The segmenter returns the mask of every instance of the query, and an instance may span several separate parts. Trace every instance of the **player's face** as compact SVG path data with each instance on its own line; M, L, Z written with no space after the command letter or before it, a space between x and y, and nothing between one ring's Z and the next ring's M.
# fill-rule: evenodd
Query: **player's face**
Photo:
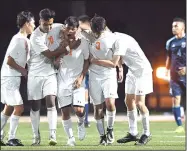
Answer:
M87 22L85 22L79 21L79 28L81 28L83 30L90 30L90 24Z
M184 24L181 22L173 22L172 27L172 33L175 35L182 34L180 33L184 32Z
M26 23L26 28L27 26L26 30L27 34L31 34L33 31L35 27L35 22L33 18L32 18L30 22Z
M44 33L48 33L52 28L52 26L54 19L52 18L50 19L47 21L46 21L42 19L40 19L40 28Z
M66 33L69 38L70 39L74 39L75 37L75 35L78 29L77 27L73 27L69 26L70 27L66 27Z

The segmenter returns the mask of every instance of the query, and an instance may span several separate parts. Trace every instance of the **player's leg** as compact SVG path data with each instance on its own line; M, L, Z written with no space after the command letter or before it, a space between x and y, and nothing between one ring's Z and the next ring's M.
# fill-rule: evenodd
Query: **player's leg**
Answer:
M135 87L136 87L135 85L136 81L134 76L129 74L126 75L125 87L125 91L126 93L125 98L125 102L127 109L127 115L129 127L129 131L126 136L122 138L117 140L118 143L125 143L133 141L137 141L138 140L138 136L137 121L137 110L135 102Z
M28 75L27 88L28 99L31 105L30 104L31 108L30 111L31 125L33 133L33 141L32 146L40 145L41 140L39 128L40 120L40 111L41 101L43 97L42 94L42 88L44 80L43 77L39 77L29 76Z
M67 136L67 145L70 146L75 146L75 138L73 134L72 123L71 114L72 108L71 106L73 98L72 95L66 96L62 96L62 94L67 94L62 91L59 91L58 89L57 101L58 99L58 105L60 109L61 107L62 119L62 124L65 132Z
M84 123L85 117L85 109L84 111L85 103L85 88L81 87L79 88L74 90L73 93L73 105L75 113L78 119L78 136L79 140L83 140L84 139L86 134L85 129Z
M0 146L6 146L4 142L3 141L4 135L4 131L3 130L6 125L8 120L12 113L14 108L11 106L9 106L5 104L3 111L1 113L1 141Z
M104 122L104 115L103 108L104 98L101 87L100 80L97 81L95 80L92 81L90 78L89 82L90 98L92 100L94 107L94 117L96 121L97 130L98 130L100 137L100 142L98 142L102 145L106 145L107 144L107 140L105 131Z
M101 83L104 96L105 100L106 110L107 126L107 142L108 144L112 144L113 143L115 139L114 136L114 131L113 133L115 118L116 114L115 99L118 98L117 89L117 81L116 77L112 78L111 78L104 80L103 79Z
M181 105L181 96L183 91L181 85L183 83L176 82L171 80L170 83L170 93L172 97L172 109L175 120L178 127L176 128L175 132L178 133L182 133L184 132L184 128L182 126L181 111L180 107L181 109L180 103Z
M47 115L49 127L49 145L55 145L57 144L56 137L57 118L57 112L55 102L56 97L57 93L57 81L56 74L55 74L45 77L45 81L43 87L43 97L45 97L47 110Z

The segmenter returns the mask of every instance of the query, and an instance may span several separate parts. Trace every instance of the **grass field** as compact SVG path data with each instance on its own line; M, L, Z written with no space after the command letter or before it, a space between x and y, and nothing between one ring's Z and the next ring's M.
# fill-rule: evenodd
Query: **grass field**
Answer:
M39 146L30 146L32 142L32 132L30 123L20 123L17 133L17 137L22 140L22 141L25 146L21 147L8 147L10 146L1 147L1 150L185 150L185 134L176 134L173 132L176 127L174 120L173 122L167 121L169 122L151 122L151 126L152 140L145 146L134 146L134 142L132 142L125 144L119 144L115 142L113 145L107 146L98 146L99 138L99 136L97 132L95 123L91 122L91 127L86 129L87 131L87 135L85 139L86 140L80 141L77 139L77 134L76 123L72 123L74 124L74 135L76 139L76 145L77 146L73 147L66 146L67 139L65 134L61 123L59 121L58 125L57 134L57 138L58 144L55 146L48 146L48 124L44 122L40 124L40 129L42 140L41 145ZM127 122L116 122L115 125L115 138L116 140L126 135L127 130L128 126ZM139 123L139 129L143 128L142 127L141 123ZM6 128L6 133L8 129L8 125ZM7 137L5 137L4 141L6 141Z

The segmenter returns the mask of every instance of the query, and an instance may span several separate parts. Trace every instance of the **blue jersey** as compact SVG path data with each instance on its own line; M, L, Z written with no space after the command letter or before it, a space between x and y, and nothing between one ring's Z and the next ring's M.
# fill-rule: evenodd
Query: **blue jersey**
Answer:
M171 79L173 80L177 80L175 81L182 79L180 78L184 78L185 77L180 77L177 72L179 71L179 67L185 67L186 65L186 35L180 39L178 39L175 37L172 38L168 40L166 44L166 48L167 52L171 59L171 65L170 69Z

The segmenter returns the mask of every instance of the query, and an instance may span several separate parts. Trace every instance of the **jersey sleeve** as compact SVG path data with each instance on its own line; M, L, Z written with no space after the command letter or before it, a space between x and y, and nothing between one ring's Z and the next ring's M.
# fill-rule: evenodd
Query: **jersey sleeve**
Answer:
M87 40L83 39L80 40L83 42L83 52L84 58L86 61L89 57L89 42Z
M128 48L127 43L124 41L120 39L117 39L114 43L112 47L113 51L114 54L112 55L117 55L124 56L125 55Z
M24 52L19 50L25 49L23 50L25 50L25 52L26 54L25 43L28 42L23 39L19 38L16 38L12 40L9 48L9 56L10 56L14 59L18 59L19 58L21 54L19 54Z
M166 43L166 51L169 51L170 47L170 43L169 39Z
M35 52L39 54L47 50L48 50L48 48L46 44L45 43L45 38L43 42L43 39L39 38L41 37L36 35L31 35L31 40L30 38L32 48Z

